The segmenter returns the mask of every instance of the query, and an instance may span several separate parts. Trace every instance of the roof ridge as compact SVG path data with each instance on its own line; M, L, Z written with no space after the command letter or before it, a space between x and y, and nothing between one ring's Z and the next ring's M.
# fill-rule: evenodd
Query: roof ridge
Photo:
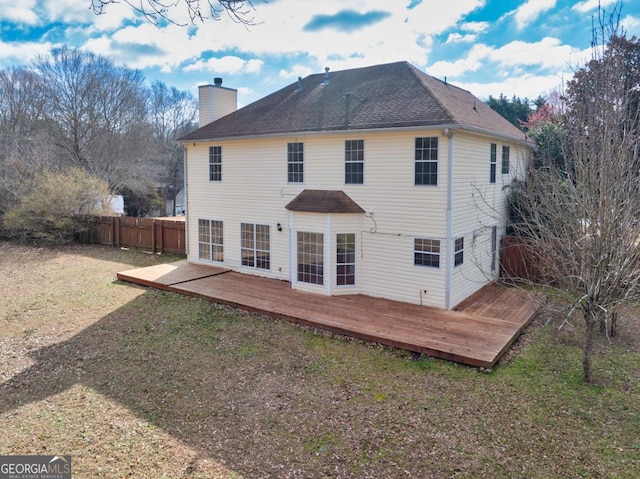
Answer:
M443 104L440 100L434 93L432 89L428 86L424 80L423 76L427 76L437 81L442 81L420 70L409 62L405 61L404 63L409 67L409 71L413 74L423 87L429 94L443 111L445 111L449 118L451 119L452 123L458 124L460 123L455 117L451 110ZM446 87L452 86L444 82ZM460 90L467 91L462 89Z

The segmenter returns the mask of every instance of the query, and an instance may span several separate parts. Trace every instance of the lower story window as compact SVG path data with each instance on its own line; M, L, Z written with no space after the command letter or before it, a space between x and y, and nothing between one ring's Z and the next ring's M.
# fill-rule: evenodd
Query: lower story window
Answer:
M241 223L241 247L242 265L262 269L270 269L270 230L269 225L265 225Z
M336 285L355 285L355 234L351 233L349 234L337 234L336 239Z
M205 219L198 219L198 239L199 259L210 261L223 261L223 222L221 221Z
M414 264L418 266L423 266L439 268L440 266L440 240L416 238L414 240Z
M324 259L323 234L319 233L305 232L297 232L297 279L301 282L320 285L324 284L323 275L324 270L323 263Z
M459 238L455 239L454 252L454 266L458 266L463 264L464 256L464 236Z

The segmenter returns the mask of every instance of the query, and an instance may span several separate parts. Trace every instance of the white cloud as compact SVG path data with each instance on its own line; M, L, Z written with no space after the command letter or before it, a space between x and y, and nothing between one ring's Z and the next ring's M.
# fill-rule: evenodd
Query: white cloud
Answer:
M294 80L300 77L305 77L318 72L312 69L305 65L296 64L298 65L293 65L287 70L280 70L279 75L280 78Z
M571 75L553 74L555 75L524 75L517 77L507 78L498 82L478 83L471 82L467 83L455 83L456 85L469 91L481 99L487 99L490 95L495 97L502 93L508 97L517 96L515 97L534 99L540 95L544 95L562 88L565 83L570 79Z
M620 23L623 28L628 35L634 36L640 36L640 18L628 15L622 19Z
M22 1L8 0L0 0L0 20L4 20L21 24L32 25L40 24L41 20L36 12L34 11L36 6L36 0L26 0Z
M37 42L5 43L0 40L0 66L21 65L25 65L33 61L39 56L48 54L53 44L46 42Z
M473 46L466 57L452 62L446 61L440 61L435 63L427 68L427 73L437 77L446 77L453 78L461 76L468 73L477 71L491 55L492 49L486 45L482 44L478 44Z
M264 63L262 60L255 59L245 60L236 56L225 56L221 58L214 58L204 61L199 61L187 66L183 70L188 72L191 71L201 71L206 72L213 71L217 74L255 73L260 71Z
M524 4L517 9L513 13L517 25L519 29L525 28L530 22L535 20L544 12L554 8L556 4L556 0L527 0Z
M444 61L439 61L428 67L428 71L433 75L441 77L446 76L453 78L477 71L489 62L497 63L498 73L507 76L513 76L519 73L518 69L525 67L535 67L548 71L563 71L569 69L572 63L574 64L584 58L585 53L570 46L563 44L556 38L547 37L538 42L531 43L519 41L510 42L498 48L493 48L483 44L477 44L470 50L467 56L452 62Z
M456 43L462 43L466 42L469 43L475 41L478 35L472 34L468 34L462 35L458 33L450 33L445 42L445 44Z
M616 4L619 0L585 0L574 5L572 8L577 11L581 13L586 13L595 10L599 7L604 8Z
M487 30L490 26L490 22L465 22L460 25L460 30L476 33L481 33Z

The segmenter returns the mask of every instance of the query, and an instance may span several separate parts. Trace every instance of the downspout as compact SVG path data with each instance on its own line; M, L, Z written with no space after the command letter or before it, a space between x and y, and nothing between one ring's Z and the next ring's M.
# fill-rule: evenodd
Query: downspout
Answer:
M326 248L324 253L324 257L323 261L326 265L323 276L326 278L327 284L327 290L328 296L332 296L332 279L333 281L332 272L332 262L333 258L332 251L332 217L331 213L327 214L326 225L327 235Z
M450 128L445 128L442 134L448 138L447 185L447 198L446 221L446 273L445 296L445 308L450 310L451 306L452 279L453 271L453 261L454 257L453 250L453 133Z
M292 210L289 213L289 274L290 285L293 289L297 280L297 263L296 259L297 251L297 243L294 238L295 231L294 230L294 214Z
M188 155L186 146L183 144L183 167L184 197L184 201L185 229L185 253L189 258L189 222L188 217L189 213L188 202L188 190L187 159ZM174 200L174 210L175 208L175 198Z

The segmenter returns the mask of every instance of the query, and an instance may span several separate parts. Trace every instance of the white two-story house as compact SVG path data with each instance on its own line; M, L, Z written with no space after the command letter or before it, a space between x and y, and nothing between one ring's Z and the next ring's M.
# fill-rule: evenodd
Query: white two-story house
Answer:
M424 73L406 62L311 75L239 110L235 111L236 91L222 86L220 78L214 84L200 87L201 128L179 139L185 150L188 261L223 266L236 271L287 281L295 289L327 295L361 294L450 309L499 275L499 238L504 234L507 208L504 186L524 171L531 147L523 133L469 92Z

